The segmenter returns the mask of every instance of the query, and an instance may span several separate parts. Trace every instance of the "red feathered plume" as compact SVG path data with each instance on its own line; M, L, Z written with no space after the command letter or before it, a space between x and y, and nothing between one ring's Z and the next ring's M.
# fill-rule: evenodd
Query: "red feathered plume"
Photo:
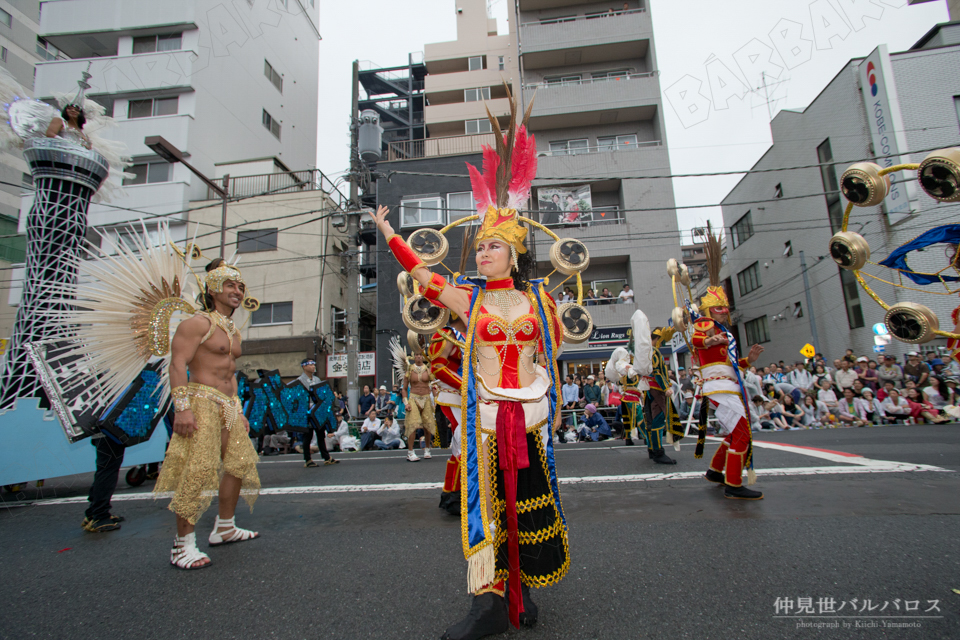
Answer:
M527 134L526 127L522 124L518 129L512 154L511 169L512 174L508 189L509 198L507 206L514 209L522 205L529 198L532 182L536 176L537 166L537 161L535 137Z

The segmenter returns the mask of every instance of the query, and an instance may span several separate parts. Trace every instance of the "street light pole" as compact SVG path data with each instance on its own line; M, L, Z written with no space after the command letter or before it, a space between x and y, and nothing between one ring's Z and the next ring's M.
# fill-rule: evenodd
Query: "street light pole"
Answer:
M813 345L817 353L821 353L811 295L804 253L801 249L799 252L800 264L802 272L807 309L808 314Z
M347 291L345 296L348 364L347 377L347 395L348 411L358 411L359 401L358 378L359 300L359 274L357 241L360 211L359 190L362 168L360 164L358 145L359 129L358 114L359 104L359 62L354 60L352 70L351 134L350 158L351 170L350 202L347 217L347 234L349 249L342 254L346 269Z
M210 179L184 159L182 151L160 136L149 136L144 139L144 144L158 155L169 163L174 164L178 162L182 164L202 181L215 193L222 199L222 215L220 249L220 257L225 259L225 239L227 206L229 190L229 174L224 176L222 186Z

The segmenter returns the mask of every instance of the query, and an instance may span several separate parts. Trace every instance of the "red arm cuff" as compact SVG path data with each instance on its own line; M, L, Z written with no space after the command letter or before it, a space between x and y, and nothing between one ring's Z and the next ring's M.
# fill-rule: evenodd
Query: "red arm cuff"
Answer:
M746 358L740 358L738 364L739 368L746 370L747 369L751 366L749 360Z
M702 349L706 348L704 342L707 337L705 334L699 332L695 332L691 340L693 346L698 349Z
M445 366L442 366L435 370L435 377L440 381L456 389L461 388L462 378L457 375Z
M401 236L395 234L387 240L388 246L397 259L400 264L407 272L411 274L419 267L424 265L423 261L414 252Z
M445 306L437 300L445 288L446 288L447 284L446 280L440 275L436 273L433 273L424 293L425 297L436 305L443 308Z

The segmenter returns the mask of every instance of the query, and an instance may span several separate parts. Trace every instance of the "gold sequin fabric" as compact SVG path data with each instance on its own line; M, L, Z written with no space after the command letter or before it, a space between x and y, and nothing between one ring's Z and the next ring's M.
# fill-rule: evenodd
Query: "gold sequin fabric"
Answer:
M240 417L241 408L239 398L228 396L210 387L192 383L187 388L197 428L189 438L173 433L154 491L157 497L172 494L173 498L168 508L194 525L218 493L220 480L224 473L242 480L241 495L252 510L260 489L260 481L256 467L258 456ZM225 451L221 445L221 431L228 430Z
M437 429L435 417L435 410L431 395L426 395L422 396L413 394L408 395L409 403L409 408L406 413L404 424L406 437L410 437L417 429L422 428L431 435L436 433Z

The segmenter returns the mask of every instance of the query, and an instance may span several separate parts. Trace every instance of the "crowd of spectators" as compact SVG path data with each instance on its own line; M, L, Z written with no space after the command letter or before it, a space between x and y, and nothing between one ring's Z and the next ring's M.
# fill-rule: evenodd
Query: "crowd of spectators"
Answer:
M589 306L634 303L635 299L634 292L628 284L624 284L622 290L618 293L611 292L609 288L605 287L598 292L591 288L586 288L583 294L584 305ZM575 291L570 287L565 287L558 303L575 302L577 297Z
M787 364L782 361L761 367L752 367L744 376L745 385L751 396L751 415L754 429L792 430L806 428L845 427L859 427L883 424L904 424L953 422L960 418L960 393L956 390L960 377L960 367L954 359L946 363L934 353L923 356L916 352L909 352L902 363L895 356L885 355L878 361L865 356L856 356L850 348L843 357L829 363L819 354L812 360Z

